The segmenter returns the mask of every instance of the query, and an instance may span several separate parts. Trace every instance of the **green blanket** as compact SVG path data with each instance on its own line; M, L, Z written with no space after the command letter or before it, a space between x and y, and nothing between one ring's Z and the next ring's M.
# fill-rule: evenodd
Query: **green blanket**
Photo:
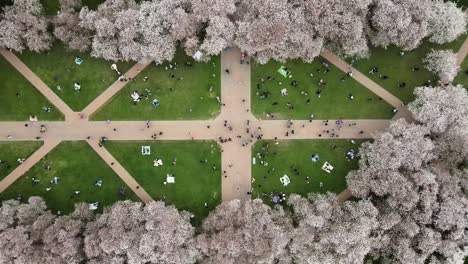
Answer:
M286 68L285 66L281 66L277 71L277 72L286 78L288 78L288 71L287 73Z

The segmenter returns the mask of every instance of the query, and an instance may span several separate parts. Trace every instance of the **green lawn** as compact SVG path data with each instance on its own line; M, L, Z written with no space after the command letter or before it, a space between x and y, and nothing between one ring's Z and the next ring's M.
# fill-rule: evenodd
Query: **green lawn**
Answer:
M264 65L252 62L251 86L252 110L258 118L267 119L266 113L272 113L275 119L309 119L312 114L315 118L326 119L390 119L393 115L393 107L353 79L347 78L347 74L329 63L329 72L324 72L327 68L322 64L323 58L318 56L310 65L299 60L293 60L283 63L272 61ZM292 73L292 78L285 78L277 72L282 64ZM284 87L288 90L288 96L282 96L280 92ZM294 79L299 83L296 88L291 83ZM318 86L321 79L327 84ZM291 103L294 109L289 109L287 103ZM267 98L261 98L266 93L270 93ZM350 94L354 95L354 100L349 99ZM315 93L321 89L320 97ZM263 87L258 88L262 83L263 77Z
M215 208L221 201L221 173L220 166L221 162L219 145L213 141L181 141L133 142L115 142L106 142L105 146L112 154L126 169L143 188L156 200L163 199L170 204L174 204L178 209L192 212L195 216L194 223L200 223L202 219L208 215L209 211ZM166 174L171 174L175 176L175 184L163 184L166 179ZM141 146L151 146L151 155L141 155ZM153 166L153 160L158 159L162 160L165 165L158 167ZM199 161L207 159L207 164L203 164ZM173 159L176 159L176 165L172 165ZM205 202L208 204L208 208L203 207ZM213 163L216 167L216 170L213 169Z
M42 6L43 4L44 11L46 15L55 15L58 13L56 12L60 10L60 4L59 0L41 0ZM98 6L99 5L105 1L103 0L81 0L82 6L87 6L88 8L92 10L96 10Z
M252 197L257 198L258 197L263 198L265 202L271 204L270 192L277 193L283 192L287 196L292 193L296 193L302 195L312 192L318 192L323 193L329 191L339 193L346 188L345 177L350 170L357 169L358 165L357 156L351 161L346 160L345 153L353 149L357 152L362 140L356 140L356 144L352 144L350 140L333 140L296 140L280 141L277 146L274 141L259 141L253 147L252 155L255 159L255 165L252 165L252 176L256 181L251 185L254 189ZM322 170L321 168L325 161L329 162L334 168L330 174ZM279 178L287 174L291 181L289 185L283 186ZM315 154L319 154L319 162L313 162L310 157ZM261 164L261 161L266 161L268 165ZM310 177L308 185L306 176ZM264 157L259 159L259 154ZM323 186L319 187L322 181ZM332 149L333 144L336 148Z
M42 141L37 141L35 142L0 142L0 180L4 179L7 175L15 169L19 164L17 161L17 159L27 158L37 150L43 144Z
M100 59L92 58L87 52L83 53L69 50L60 42L56 42L54 46L51 50L44 53L37 53L29 51L25 51L21 54L17 54L24 63L34 72L61 98L75 111L79 111L83 109L100 94L119 78L114 70L110 69L113 62ZM133 66L133 63L119 62L117 64L120 72L124 73ZM74 82L80 83L81 87L81 92L74 91ZM75 64L74 60L77 56L83 59L83 63L80 65ZM63 90L58 90L56 86L61 86Z
M455 84L460 84L464 86L464 87L468 89L468 59L465 59L461 66L461 69L457 76L453 82Z
M177 69L169 69L169 62L156 66L153 64L149 66L107 103L92 119L97 120L155 120L194 119L209 119L214 117L220 112L220 106L215 97L220 95L220 57L214 57L209 63L203 63L195 62L192 58L187 56L183 50L179 49L172 64L177 63ZM131 97L132 91L137 91L142 98L140 102L135 105ZM155 108L151 103L153 99L157 99L161 105ZM183 65L187 62L191 62L193 67L189 70ZM151 93L147 98L144 97L147 93L144 88L150 89ZM144 77L148 77L148 81L144 81ZM170 77L173 72L174 78Z
M466 38L465 34L453 42L442 45L433 44L427 41L422 43L417 49L407 52L402 56L400 54L400 49L394 46L390 46L386 50L382 48L372 48L370 58L357 60L353 66L406 103L413 101L415 97L413 93L415 87L420 86L430 80L434 85L438 79L436 76L425 69L422 60L432 49L451 49L457 53ZM368 72L374 67L378 67L378 73L373 75ZM399 84L404 82L406 83L406 87L402 88L398 87ZM384 75L390 77L387 79L382 79L379 75ZM413 68L419 68L419 71L413 71ZM346 61L350 62L350 58Z
M41 0L41 4L43 5L44 14L52 16L53 15L57 15L57 13L60 9L60 5L59 0Z
M450 0L453 2L457 3L457 6L464 8L468 7L468 0Z
M54 213L58 211L65 213L73 211L75 203L83 201L88 202L99 202L99 211L105 206L111 205L117 201L127 199L138 201L137 197L128 187L126 190L126 195L119 195L119 188L126 185L101 158L92 149L86 142L81 141L77 142L66 142L62 143L0 195L1 200L13 199L22 194L22 201L27 201L29 196L39 196L43 197L49 207ZM50 182L56 176L61 178L56 186ZM95 181L100 178L103 182L101 187L95 186ZM40 180L38 184L34 186L31 181L33 177ZM80 191L79 196L74 196L74 191ZM46 170L44 166L50 166L50 171ZM53 188L49 191L45 191L49 187Z
M0 120L5 121L22 121L29 120L29 115L36 115L39 120L64 120L63 114L56 109L31 83L27 80L7 61L0 55ZM42 106L46 106L50 108L50 112L46 112L40 109Z

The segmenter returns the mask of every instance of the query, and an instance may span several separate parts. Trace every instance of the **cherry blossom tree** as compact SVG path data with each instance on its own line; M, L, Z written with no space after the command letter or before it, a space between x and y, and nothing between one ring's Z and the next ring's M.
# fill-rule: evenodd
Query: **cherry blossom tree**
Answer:
M43 14L42 6L39 0L14 0L13 5L3 7L3 12L0 16L0 47L6 48L21 52L26 48L38 52L50 49L52 44L52 36L47 30L48 24L45 17L42 16Z
M454 102L455 106L446 107L448 94L461 95L460 101L466 100L466 95L459 91L444 91L440 88L418 88L416 101L410 107L421 124L408 124L401 119L391 124L388 130L376 138L374 142L364 144L360 152L359 170L350 172L347 176L348 188L355 197L371 199L379 211L379 225L371 234L377 241L370 253L374 258L387 257L403 263L425 263L430 259L437 262L449 260L459 264L468 253L468 237L465 230L468 225L468 200L465 195L466 187L466 170L459 166L467 161L465 153L464 158L457 158L458 163L451 160L454 154L460 156L456 148L444 146L455 143L454 138L467 141L466 133L453 136L451 131L461 131L456 128L460 122L458 116L450 116L456 108L466 112L466 103ZM429 120L432 113L434 120ZM446 138L452 138L451 143ZM452 127L444 132L440 131ZM423 114L422 111L431 111Z
M437 152L439 157L446 166L452 164L452 171L463 166L460 164L468 163L468 121L466 117L468 114L468 92L462 85L447 85L447 86L427 87L419 87L415 89L416 100L409 105L409 108L418 121L425 124L433 134L433 141L437 148ZM464 177L463 181L468 181L468 177Z
M308 198L293 194L288 200L288 205L292 206L293 216L297 225L292 234L292 241L289 247L291 256L296 263L363 263L366 256L371 250L375 241L371 234L373 230L377 228L378 224L378 211L369 200L362 200L357 202L347 201L342 204L337 203L336 195L330 193L326 194L309 194Z
M468 92L462 85L450 85L446 86L426 87L417 87L415 90L416 100L409 104L410 110L418 121L425 124L432 132L440 134L448 130L452 130L459 126L464 126L468 124L466 118L468 115Z
M258 62L265 63L272 58L280 60L279 54L286 39L289 31L293 27L289 16L288 5L288 1L253 0L245 0L240 3L235 14L236 18L237 27L236 37L234 42L241 50L246 52L250 55L255 57Z
M30 197L26 203L21 203L15 200L4 201L0 209L0 263L25 263L44 262L46 258L47 254L43 249L42 245L43 231L53 224L55 216L48 211L45 203L40 197Z
M373 9L371 10L370 17L371 21L370 24L371 29L369 34L372 44L378 46L386 47L393 44L405 50L410 50L414 49L420 44L421 40L429 34L428 24L432 8L432 0L375 0Z
M92 55L96 57L101 57L108 60L129 60L147 63L153 61L159 64L167 60L172 60L175 53L177 42L194 35L197 27L194 18L188 12L187 2L184 0L161 0L145 1L137 4L132 0L108 0L98 7L98 11L89 11L86 7L81 10L80 16L81 20L80 25L93 32L94 36L92 42Z
M356 55L361 57L367 55L368 49L366 32L367 24L367 15L369 11L369 6L373 0L356 0L350 1L330 0L326 1L322 0L316 0L306 3L307 16L310 21L308 26L315 28L319 36L324 38L324 44L326 48L340 55L347 56L352 56Z
M55 17L53 21L54 27L54 33L55 37L63 42L68 45L68 47L75 50L84 51L88 49L91 43L91 38L92 36L90 31L80 25L81 20L80 19L78 10L80 10L81 6L81 0L60 0L60 13Z
M105 209L103 213L97 217L95 221L90 222L86 227L84 249L90 263L178 263L194 263L197 258L198 253L193 242L194 230L190 223L190 215L186 212L179 212L172 206L166 207L163 202L151 202L144 207L140 202L123 201L125 202L118 202L111 207Z
M93 35L91 47L92 47L91 56L100 57L109 60L123 60L128 59L123 57L119 50L119 42L120 32L125 29L116 27L119 25L117 19L121 13L128 14L133 11L132 15L136 15L137 5L134 0L109 0L101 4L96 11L89 10L87 7L82 8L80 12L80 25L91 32ZM133 35L138 33L135 27L135 23L127 24L125 26L131 29L126 31L129 32ZM130 18L131 19L138 19L138 17ZM138 52L137 48L134 52Z
M437 75L439 77L441 82L446 83L452 82L455 77L460 69L460 67L457 62L457 55L451 50L431 50L423 60L425 64L425 68Z
M236 30L235 22L232 18L232 16L236 10L236 4L237 0L192 0L191 3L193 12L191 14L196 21L197 27L197 35L202 34L205 36L200 43L195 42L193 38L187 38L186 50L189 55L193 55L195 51L200 50L205 54L204 58L209 58L210 55L217 55L225 48L231 46Z
M281 207L275 208L271 208L258 199L243 202L236 200L225 202L217 207L205 220L202 227L202 232L197 238L197 244L202 256L202 263L222 263L226 264L237 263L274 263L274 261L283 257L285 253L285 248L290 240L290 234L292 226L289 219Z
M46 263L74 263L78 264L83 262L85 259L85 255L83 249L84 244L83 235L85 229L86 223L94 218L94 214L88 209L88 204L81 203L75 205L75 211L68 215L64 215L56 218L53 224L46 228L43 233L43 250L46 252L45 257Z
M435 0L433 3L432 9L429 21L429 30L431 35L429 41L436 43L441 44L454 41L457 37L466 32L466 14L461 8L457 8L456 4L451 1L447 1Z

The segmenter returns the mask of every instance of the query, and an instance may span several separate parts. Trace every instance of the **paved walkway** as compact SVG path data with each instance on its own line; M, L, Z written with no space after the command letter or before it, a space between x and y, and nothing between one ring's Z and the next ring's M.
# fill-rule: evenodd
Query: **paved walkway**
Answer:
M222 107L220 115L214 120L214 126L217 131L218 136L226 139L230 138L234 141L221 144L222 152L222 170L227 172L222 175L222 198L224 201L238 198L242 200L250 199L250 195L246 194L251 190L251 154L250 135L246 132L247 128L253 132L256 119L250 112L250 64L240 64L241 51L236 48L231 48L230 50L221 54L221 97ZM228 121L224 127L224 120ZM227 68L230 73L225 73ZM232 131L228 128L232 126ZM243 138L236 138L240 136Z
M58 140L46 140L43 145L37 150L28 158L0 182L0 193L2 192L12 184L20 177L23 175L52 150L61 142Z
M75 116L72 109L64 102L34 73L15 55L11 52L5 49L0 48L0 54L34 86L60 111L65 115L65 119L67 120Z
M344 190L344 191L337 195L337 199L338 203L342 203L351 198L352 196L349 190L347 189Z
M222 53L221 78L221 113L215 120L197 121L151 121L149 129L144 121L113 121L109 123L77 118L77 113L73 113L66 104L43 83L15 56L4 50L2 54L52 102L67 115L66 122L30 122L28 127L24 126L25 122L0 122L0 138L5 138L9 135L13 135L10 141L44 140L46 144L35 153L0 183L2 191L22 175L60 142L66 140L86 140L105 161L140 198L144 203L153 200L145 191L115 159L106 149L97 145L99 138L106 137L110 140L152 140L150 136L161 131L165 133L157 140L207 140L232 139L225 143L220 143L222 151L222 170L227 172L222 175L222 200L241 199L251 199L248 193L251 189L251 147L261 133L264 139L330 139L323 130L335 127L335 120L329 120L329 126L324 126L324 120L294 120L291 127L287 127L287 120L258 120L250 113L250 64L239 64L240 50L234 48ZM346 120L344 126L337 130L340 139L372 138L389 125L390 120ZM325 52L323 56L345 72L353 69L353 77L400 110L399 115L408 118L406 109L398 99L332 54ZM116 82L82 111L88 116L92 115L114 95L123 88L126 83ZM147 66L138 63L125 74L132 78ZM351 196L346 190L337 197L343 201ZM40 125L45 125L48 132L40 134Z
M354 79L373 92L382 98L398 110L399 114L398 117L404 118L409 122L415 121L412 115L404 105L402 101L398 98L376 83L353 67L335 55L327 51L323 51L320 55L330 62L343 71L347 73L351 71L352 73L352 78Z
M464 60L468 53L468 38L466 38L463 44L459 50L457 54L457 62L460 66L462 64Z
M107 102L124 87L129 82L123 82L117 80L86 107L82 112L85 116L87 118L96 112ZM133 78L150 64L143 64L137 63L128 71L123 75L129 78Z
M142 188L139 185L135 180L123 167L120 163L115 160L115 159L105 148L98 145L99 141L97 140L87 140L88 143L96 152L116 173L134 193L145 203L147 203L153 200L149 194Z

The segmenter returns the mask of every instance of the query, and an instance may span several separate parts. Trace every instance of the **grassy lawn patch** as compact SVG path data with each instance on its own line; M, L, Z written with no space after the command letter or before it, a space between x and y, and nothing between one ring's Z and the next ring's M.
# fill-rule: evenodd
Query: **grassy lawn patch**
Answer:
M252 168L252 176L255 180L252 186L254 189L252 197L258 197L271 204L270 192L277 193L283 192L287 196L292 193L296 193L302 195L313 192L317 192L324 193L328 191L333 192L338 194L346 188L345 177L350 170L357 169L358 165L358 161L357 157L350 161L346 159L345 154L352 149L357 153L362 140L356 140L356 144L352 144L350 140L296 140L280 141L277 146L274 141L265 140L257 142L253 147L252 155L256 160L256 164ZM326 160L334 167L330 174L320 169ZM286 174L290 180L290 184L284 187L279 178ZM313 162L310 157L315 154L319 154L319 161ZM264 155L263 159L258 157L259 154ZM267 165L261 164L261 161L267 162ZM323 186L319 187L322 181ZM310 176L308 181L306 176Z
M91 10L97 10L97 7L105 1L103 0L82 0L82 6L86 6Z
M35 73L63 100L75 111L79 111L83 109L101 93L117 80L118 76L111 68L113 62L100 59L92 58L87 52L83 53L69 50L61 43L57 41L52 49L43 53L37 53L29 51L25 51L21 54L17 54L22 61ZM120 72L124 73L133 66L133 63L119 62L117 64ZM74 61L75 57L80 57L83 61L82 65L77 65ZM74 86L75 81L81 85L81 92L75 91ZM61 86L62 90L57 89L57 86Z
M459 72L457 76L454 80L453 83L456 84L460 84L464 86L464 87L468 89L468 59L465 59L461 66L460 72Z
M220 106L216 99L220 94L220 60L219 56L213 58L210 62L206 63L195 62L192 58L187 56L183 50L179 48L173 62L160 65L150 65L128 84L103 107L92 119L97 120L140 120L209 119L214 117L220 112ZM141 101L135 105L131 96L135 90L141 97ZM153 99L157 99L160 104L157 108L151 104ZM191 62L192 68L185 67L185 62ZM177 63L177 69L174 68L174 63ZM172 70L169 65L173 65ZM146 76L148 81L144 81ZM144 90L147 89L151 94Z
M50 209L55 213L59 211L66 213L73 211L75 203L83 201L92 203L99 202L98 212L104 207L112 204L119 200L124 200L128 199L138 201L137 197L101 158L92 149L86 142L80 141L74 142L63 142L0 195L1 200L15 199L18 195L22 195L22 201L27 201L28 197L33 196L42 196ZM122 185L126 187L126 195L119 194L119 189ZM60 178L59 182L56 185L50 182L56 176ZM103 180L100 188L94 184L97 179ZM32 185L33 178L41 180L38 184ZM50 170L46 170L45 166L50 166ZM79 195L74 194L75 191L80 191ZM51 188L48 192L45 188Z
M252 111L258 118L267 119L266 113L272 113L275 119L309 119L312 114L315 118L326 119L390 119L393 115L393 107L369 90L330 63L327 68L323 63L324 59L320 56L310 64L305 63L300 60L293 60L283 63L272 61L264 65L252 63L251 87ZM293 76L288 78L282 76L277 71L283 64ZM287 88L288 95L283 97L281 93L282 88ZM295 88L292 83L295 79L298 83ZM288 103L292 104L293 109L288 108ZM268 98L260 98L268 93ZM354 98L352 101L349 97L351 94ZM319 85L320 80L326 83Z
M57 11L61 10L60 9L60 1L58 0L41 0L42 6L43 4L44 11L46 15L57 15ZM103 0L81 0L82 6L86 6L91 10L96 10L99 5L105 1Z
M29 120L29 115L36 115L39 120L63 120L64 118L62 113L58 110L27 80L7 61L0 55L0 120L5 121L22 121ZM40 109L42 106L46 106L50 108L50 112L46 112Z
M392 45L386 49L380 48L372 48L370 58L357 60L353 66L374 81L386 89L401 100L406 103L413 101L415 97L413 93L415 87L421 86L430 80L432 84L436 84L438 78L433 74L426 70L422 61L425 56L433 49L451 49L457 53L466 38L465 34L453 42L441 45L434 44L427 41L423 42L418 48L412 51L407 51L402 57L400 54L400 49ZM378 67L378 72L373 75L368 72L374 67ZM407 83L403 89L398 86L402 83ZM388 76L388 79L382 79L381 76ZM412 70L418 68L417 72ZM350 58L346 61L350 62Z
M60 9L60 4L59 0L41 0L41 4L43 5L43 8L45 15L51 15L49 16L56 15L57 15L57 13Z
M41 141L37 141L35 142L0 142L0 180L4 179L7 175L13 171L19 164L17 161L19 159L26 159L36 151L44 143Z
M219 145L213 141L193 141L119 142L105 142L105 146L112 154L126 169L143 188L156 200L164 199L168 204L173 204L180 210L186 210L192 212L195 216L194 222L199 223L208 215L209 211L215 208L221 201L221 173L220 166L221 162ZM175 176L175 184L164 184L167 174L171 174ZM151 146L151 155L141 155L141 146ZM161 159L165 165L157 167L153 166L154 159ZM171 164L176 158L176 165ZM206 164L199 162L206 159ZM207 203L208 207L204 208L204 203ZM213 168L213 163L216 167L215 171Z

